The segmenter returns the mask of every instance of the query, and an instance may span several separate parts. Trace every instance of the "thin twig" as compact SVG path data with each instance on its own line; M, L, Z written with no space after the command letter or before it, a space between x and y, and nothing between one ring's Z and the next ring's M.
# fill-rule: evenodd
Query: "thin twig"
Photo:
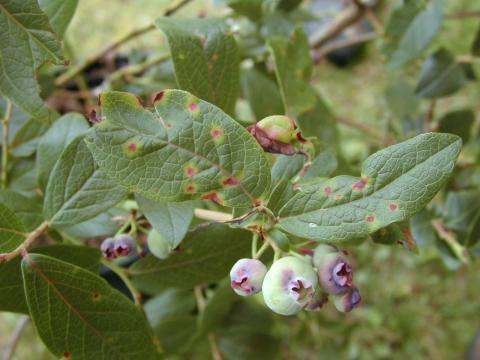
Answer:
M476 10L478 11L459 11L454 13L448 14L444 17L447 19L461 19L469 17L480 17L480 10Z
M191 229L190 232L194 232L212 225L225 224L240 224L243 222L248 218L260 212L261 209L257 208L254 208L250 210L250 211L243 215L239 217L235 218L231 218L227 220L215 220L209 221L205 223L200 224ZM195 209L195 211L198 210L202 210L200 209ZM218 213L221 214L223 213Z
M458 63L465 64L476 64L480 63L480 57L469 54L465 54L467 55L461 55L456 58L456 60Z
M365 12L365 7L360 6L356 3L352 3L352 4L346 7L327 27L323 27L314 33L312 35L309 40L309 43L312 48L319 48L325 44L329 40L335 37L339 34L345 29L355 23L364 16Z
M150 67L165 61L170 58L170 53L163 53L158 55L154 56L139 64L130 65L130 66L123 67L114 72L109 76L112 81L143 73L146 70Z
M142 303L142 294L135 288L128 275L127 276L127 271L123 268L117 265L102 258L102 264L108 268L116 274L124 283L133 297L135 305L141 309Z
M89 66L129 41L155 29L155 24L149 24L149 25L136 29L124 35L109 45L88 57L82 62L72 67L56 79L55 84L57 86L61 86L65 84ZM164 16L170 16L193 0L183 0L178 3L164 12Z
M457 240L453 232L451 232L445 224L438 220L432 220L432 224L441 239L445 241L457 258L460 261L465 264L468 264L469 262L468 252L465 247L460 244Z
M362 33L357 36L349 38L336 41L326 44L322 47L317 50L314 50L314 56L315 63L319 63L321 59L331 52L353 45L374 40L378 38L378 34L374 32L368 32L366 33Z
M231 214L210 210L198 208L194 209L194 216L200 219L214 221L227 221L233 219L233 217Z
M42 223L36 229L29 233L25 234L25 240L14 250L12 252L0 254L0 263L7 262L16 257L25 253L28 249L31 244L41 235L46 231L49 225L46 221Z
M8 342L5 346L3 350L3 360L11 360L15 352L17 346L26 328L30 321L30 316L21 316L18 321L14 330Z
M5 114L2 123L3 134L2 135L2 147L1 182L1 186L3 190L7 187L8 177L8 160L9 150L8 146L9 140L9 126L12 115L13 109L13 103L9 100L7 100L7 104Z
M395 141L394 140L388 136L385 136L380 133L376 130L362 123L355 122L349 119L342 117L337 117L336 120L339 123L360 130L365 133L373 137L377 140L384 144L391 144Z

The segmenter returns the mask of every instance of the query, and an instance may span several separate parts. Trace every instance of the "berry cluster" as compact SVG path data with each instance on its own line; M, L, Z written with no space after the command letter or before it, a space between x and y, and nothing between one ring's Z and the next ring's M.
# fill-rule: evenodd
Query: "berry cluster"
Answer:
M315 250L313 257L300 258L292 256L287 256L275 261L269 270L261 261L254 259L239 259L230 271L231 286L238 295L249 296L262 291L265 303L272 311L284 315L294 315L303 309L310 310L317 310L321 308L330 295L337 310L348 313L360 304L361 298L358 290L353 284L353 271L346 258L345 254L332 245L319 245Z
M136 243L134 239L130 235L126 234L122 234L112 238L108 238L103 241L101 245L100 249L104 258L112 260L118 257L122 257L136 254Z

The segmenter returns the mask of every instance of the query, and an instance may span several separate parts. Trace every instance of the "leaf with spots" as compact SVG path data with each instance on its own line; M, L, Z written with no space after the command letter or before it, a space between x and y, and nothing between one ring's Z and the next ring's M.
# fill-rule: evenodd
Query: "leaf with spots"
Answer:
M102 278L82 268L48 256L37 254L31 254L22 260L22 271L27 301L31 316L39 335L47 347L55 356L76 359L140 359L147 360L160 358L155 345L157 342L143 314L128 298L113 288Z
M49 122L54 115L44 104L39 95L39 88L36 77L38 68L45 62L51 62L57 64L62 64L61 43L49 23L48 17L41 9L37 0L11 0L0 2L0 51L0 92L17 106L38 120Z
M437 192L441 190L453 170L462 145L461 139L454 134L426 133L401 143L391 146L372 155L364 162L361 179L348 176L338 176L331 179L318 181L304 187L281 208L279 226L291 234L320 241L339 242L368 235L390 224L408 219L424 208Z
M26 230L25 226L16 214L8 207L1 203L0 204L0 257L2 253L7 253L15 250L18 246L22 244L26 237Z
M173 19L164 17L156 20L155 24L166 36L169 46L174 66L177 83L180 88L216 105L229 114L233 113L240 88L239 81L239 54L236 42L229 29L221 19Z
M84 141L85 136L81 135L72 141L64 150L51 172L46 190L44 204L44 215L52 227L65 227L77 224L92 218L114 206L126 197L128 193L127 189L118 185L107 177L96 165L92 156Z
M186 92L178 90L168 90L157 95L154 112L144 109L133 94L112 92L102 94L101 101L104 120L95 126L95 130L87 137L88 145L97 163L106 175L130 190L152 200L168 202L188 200L198 198L215 201L226 206L239 207L247 207L256 204L257 200L262 198L269 186L270 179L269 166L264 153L253 137L240 125L218 108Z
M8 262L0 264L0 311L4 311L20 313L28 313L28 309L26 301L21 270L21 258L18 257ZM37 253L47 255L70 263L84 268L94 273L98 273L100 266L100 250L84 246L75 246L69 245L57 244L53 245L39 247L32 250L31 253Z
M313 68L313 63L310 54L310 50L307 37L302 28L297 27L292 34L290 38L280 37L273 37L268 40L268 46L274 60L276 77L287 113L294 116L298 116L314 108L316 104L316 95L314 91L308 83L312 74Z
M181 288L192 288L199 284L218 281L226 276L235 262L239 259L249 255L251 234L244 230L230 228L226 225L216 225L188 234L178 251L173 253L165 260L160 260L151 255L141 259L132 265L129 269L134 285L143 292L150 294L157 293L168 287Z

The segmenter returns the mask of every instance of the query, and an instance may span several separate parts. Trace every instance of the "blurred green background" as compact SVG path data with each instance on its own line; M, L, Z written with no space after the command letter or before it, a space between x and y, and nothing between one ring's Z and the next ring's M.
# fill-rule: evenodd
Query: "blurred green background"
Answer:
M480 331L480 266L478 262L455 270L448 270L433 249L423 248L416 254L400 248L377 245L367 242L354 252L357 283L362 292L363 304L358 310L346 315L336 312L330 304L318 314L304 313L300 318L277 318L275 331L282 339L279 359L462 359L475 334ZM373 43L368 46L366 57L361 63L343 70L323 61L315 68L315 86L325 98L336 115L354 120L379 129L383 128L393 119L384 98L385 87L406 74L386 71L379 44ZM77 11L67 33L67 40L77 56L82 57L99 48L132 29L151 23L173 1L163 0L80 0ZM480 19L473 17L460 20L446 20L435 45L443 44L456 54L467 54ZM341 125L342 150L351 161L364 159L372 150L371 139L358 130ZM467 104L477 109L477 125L480 106L480 91L478 82L470 84L459 93L438 102L436 110L438 115ZM29 324L26 333L20 342L14 359L29 360L52 359L36 336L33 326ZM224 11L210 1L197 0L180 12L182 16L194 16L201 12L218 14ZM153 32L122 49L149 48L155 50L166 45L160 32ZM0 349L6 343L20 317L13 314L0 313ZM447 0L447 12L480 10L479 0ZM415 79L417 73L412 71L411 78Z

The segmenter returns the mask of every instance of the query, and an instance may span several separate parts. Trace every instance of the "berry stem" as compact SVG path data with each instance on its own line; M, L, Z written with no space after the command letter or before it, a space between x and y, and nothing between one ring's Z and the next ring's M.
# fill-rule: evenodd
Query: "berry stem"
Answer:
M252 258L255 258L256 253L257 255L258 245L258 237L259 237L257 233L254 233L252 239L252 246L251 248Z
M135 288L128 275L126 270L112 262L102 258L101 261L104 266L108 268L117 275L119 276L126 286L131 294L135 304L137 307L142 308L142 294Z

